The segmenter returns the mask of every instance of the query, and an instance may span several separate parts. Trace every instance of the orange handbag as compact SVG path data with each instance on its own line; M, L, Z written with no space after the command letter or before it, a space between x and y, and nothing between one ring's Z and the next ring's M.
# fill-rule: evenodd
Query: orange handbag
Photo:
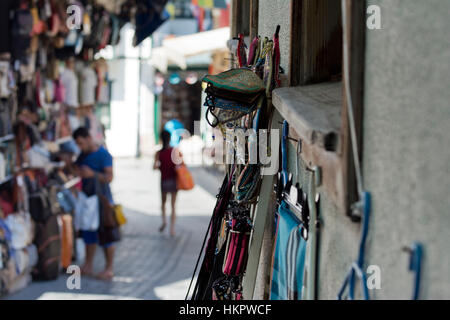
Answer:
M177 189L180 190L190 190L194 188L194 182L192 176L190 172L184 163L181 163L183 164L177 166L176 169L176 177Z
M61 263L63 268L67 269L72 263L72 254L74 237L73 230L72 216L69 214L65 214L61 216L62 227L61 240Z

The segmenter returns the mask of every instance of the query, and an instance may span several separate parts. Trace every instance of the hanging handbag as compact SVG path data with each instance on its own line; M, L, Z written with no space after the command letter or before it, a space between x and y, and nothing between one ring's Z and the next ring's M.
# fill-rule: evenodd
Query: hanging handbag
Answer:
M217 75L208 75L203 78L203 82L207 84L205 91L206 95L205 106L207 107L206 120L212 127L236 120L250 113L259 108L264 100L264 91L265 89L263 81L254 73L251 70L242 68L229 70ZM209 113L215 118L212 122L209 119Z
M252 223L250 219L250 211L247 209L244 210L239 207L230 208L228 225L229 229L229 234L225 258L223 268L223 274L228 275L235 276L243 274L245 270L248 256L248 251L249 239L252 228Z
M117 221L115 212L113 207L103 191L101 187L105 186L101 184L96 173L95 180L95 185L96 193L98 198L100 209L101 226L105 228L114 228L119 226Z
M114 204L113 209L115 213L116 219L119 226L122 226L127 223L127 220L124 214L122 205L115 205Z
M175 167L176 173L176 178L177 190L190 190L194 188L194 182L192 176L190 172L184 163L183 163Z
M242 103L230 100L220 98L213 95L207 95L204 105L207 107L207 113L206 118L211 127L216 127L217 125L227 123L232 121L237 120L250 113L257 109L259 103L254 103L253 105L247 104ZM211 114L214 118L213 122L210 122L208 114Z
M95 195L88 197L82 192L78 192L77 200L75 206L75 218L74 223L76 231L77 230L94 231L98 230L100 221L99 208L99 203L97 195Z
M208 84L206 92L218 97L248 104L252 104L256 102L265 89L264 83L262 81L258 76L249 69L242 68L240 69L232 69L221 73L217 75L208 75L204 77L202 81Z
M30 194L28 199L29 203L29 209L31 216L35 222L44 222L48 220L53 214L52 212L47 189L43 189L34 193Z

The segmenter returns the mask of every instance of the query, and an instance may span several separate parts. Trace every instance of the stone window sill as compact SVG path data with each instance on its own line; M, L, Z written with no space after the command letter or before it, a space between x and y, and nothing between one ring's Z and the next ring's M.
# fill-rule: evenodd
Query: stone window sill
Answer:
M273 105L288 122L302 140L307 143L324 149L327 151L335 152L338 150L341 125L342 93L342 82L327 82L313 85L294 87L289 87L279 88L273 91L272 98Z

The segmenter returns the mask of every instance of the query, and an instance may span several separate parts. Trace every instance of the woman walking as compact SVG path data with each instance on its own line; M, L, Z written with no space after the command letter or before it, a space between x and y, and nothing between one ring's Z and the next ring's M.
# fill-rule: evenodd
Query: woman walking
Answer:
M162 211L162 224L158 231L163 232L167 224L166 221L166 215L165 204L167 199L167 195L170 194L171 206L170 235L175 237L175 228L176 212L175 207L177 194L176 171L175 169L176 165L174 161L175 157L181 160L181 154L179 150L170 146L171 134L167 131L163 130L161 133L162 149L155 154L155 160L153 168L161 170L161 189Z

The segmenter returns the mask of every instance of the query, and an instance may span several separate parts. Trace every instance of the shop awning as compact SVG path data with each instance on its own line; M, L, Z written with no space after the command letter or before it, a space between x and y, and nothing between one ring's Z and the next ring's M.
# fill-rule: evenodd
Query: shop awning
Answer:
M166 72L169 65L175 65L184 70L188 68L190 59L192 61L194 57L203 56L206 54L211 54L215 52L227 49L227 42L230 37L230 28L226 27L209 31L202 32L190 35L177 37L164 40L162 46L152 50L152 56L149 63L162 72Z

